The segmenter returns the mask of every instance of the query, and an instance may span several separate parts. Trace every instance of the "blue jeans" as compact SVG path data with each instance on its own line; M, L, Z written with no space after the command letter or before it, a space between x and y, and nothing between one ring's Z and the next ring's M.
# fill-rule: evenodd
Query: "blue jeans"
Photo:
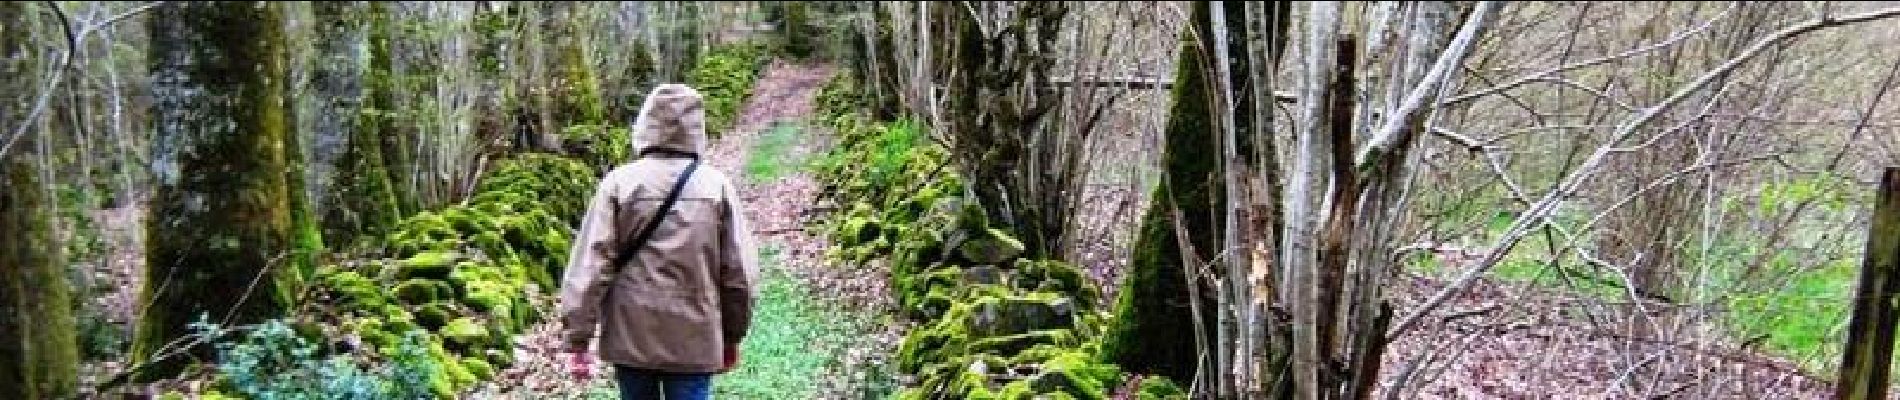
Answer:
M616 380L623 400L706 400L711 398L711 374L690 374L669 373L615 365Z

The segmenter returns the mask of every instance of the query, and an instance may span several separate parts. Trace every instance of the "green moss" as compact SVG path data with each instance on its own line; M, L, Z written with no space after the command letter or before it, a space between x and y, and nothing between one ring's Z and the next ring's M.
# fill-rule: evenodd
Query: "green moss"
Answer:
M341 300L344 305L353 309L370 310L376 310L389 303L383 289L379 287L375 281L363 276L356 271L338 271L321 276L318 284Z
M1047 329L1032 331L1025 333L984 338L975 341L970 344L967 350L971 352L1002 355L1015 355L1038 345L1054 345L1064 347L1073 347L1081 345L1073 331L1068 329Z
M478 381L490 379L494 373L494 367L488 362L479 358L463 358L461 361L462 367L466 370Z
M1113 365L1101 363L1088 354L1080 351L1074 351L1058 355L1044 363L1042 373L1028 381L1030 386L1038 392L1053 392L1070 394L1080 399L1096 400L1105 399L1108 388L1115 384L1120 374L1119 368Z
M1195 367L1195 355L1200 353L1191 337L1180 333L1192 331L1194 319L1181 270L1182 254L1175 232L1175 221L1167 216L1179 204L1184 227L1191 234L1188 240L1200 253L1194 258L1213 261L1217 245L1213 221L1219 220L1214 213L1225 208L1216 157L1206 157L1207 143L1213 143L1210 100L1196 40L1182 40L1173 92L1173 101L1164 135L1163 161L1168 175L1154 190L1154 201L1142 219L1129 268L1117 300L1114 323L1107 334L1102 348L1107 358L1134 372L1157 374L1181 381L1191 380ZM1208 6L1197 2L1193 8L1194 20L1205 20ZM1213 304L1212 298L1202 300L1204 304ZM1204 321L1214 321L1210 313Z
M467 346L483 346L489 338L489 331L474 319L467 317L460 317L449 322L439 330L439 334L449 342Z
M429 279L410 279L397 285L394 290L396 297L404 303L414 305L427 303L453 295L454 291L445 282Z
M146 229L146 282L171 282L153 287L141 294L137 304L148 304L135 329L130 363L147 363L134 380L145 381L172 376L184 370L186 360L216 358L210 345L193 346L187 355L159 360L152 357L168 343L190 334L188 324L205 314L221 316L230 324L250 324L281 315L289 307L284 301L292 295L295 264L279 257L298 252L298 231L291 212L288 147L292 121L285 99L287 76L282 8L243 3L191 3L154 9L148 18L152 42L150 70L172 78L155 82L157 93L192 92L193 96L159 98L152 110L155 123L153 156L157 181L149 201L152 219ZM251 288L248 298L238 302L232 294L233 288ZM194 123L205 115L221 116L219 124Z
M958 253L964 261L980 265L993 265L1006 263L1023 254L1025 250L1024 244L1008 233L994 228L989 228L978 231L978 235L969 239L958 246Z
M434 330L442 327L446 324L456 315L453 311L453 306L445 302L438 301L426 304L416 310L414 315L415 321L421 328L426 329Z
M631 139L629 130L625 127L613 125L574 125L562 129L562 135L570 154L584 161L595 170L597 174L603 174L616 166L630 161Z
M1061 293L1068 294L1075 301L1078 308L1082 310L1093 310L1099 300L1099 291L1083 276L1081 271L1071 264L1056 260L1018 260L1012 268L1014 274L1012 286L1020 290Z
M460 254L450 251L435 251L421 253L404 260L399 264L400 268L397 277L401 279L447 279L455 262L461 258Z
M700 91L704 100L708 134L714 137L731 127L738 112L757 79L765 61L762 46L754 43L738 43L715 47L688 73L688 82Z

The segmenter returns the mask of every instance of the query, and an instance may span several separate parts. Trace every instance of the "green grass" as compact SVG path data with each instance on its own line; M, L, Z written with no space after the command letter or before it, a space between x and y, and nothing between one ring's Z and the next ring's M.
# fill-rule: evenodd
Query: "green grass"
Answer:
M1814 371L1831 371L1845 339L1844 330L1849 315L1859 270L1857 260L1845 258L1806 268L1797 265L1792 254L1785 251L1769 262L1768 275L1788 277L1787 284L1772 288L1730 290L1733 294L1726 300L1728 329L1740 340L1760 338L1760 346L1768 351L1789 357L1805 368ZM1730 281L1730 277L1718 276L1717 281Z
M825 374L839 370L842 355L869 326L867 317L827 306L794 277L786 275L777 261L777 249L768 247L761 254L762 280L751 332L743 345L741 363L733 372L714 378L715 395L720 398L756 399L779 398L815 398Z
M744 167L745 175L755 183L768 182L782 177L790 172L804 167L806 162L789 150L803 137L801 127L794 124L776 124L773 128L760 135L755 143Z

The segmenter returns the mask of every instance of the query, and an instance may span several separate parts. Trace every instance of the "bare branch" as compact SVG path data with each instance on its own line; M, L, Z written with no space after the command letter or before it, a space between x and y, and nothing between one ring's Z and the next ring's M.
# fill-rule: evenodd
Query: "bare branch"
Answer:
M1502 8L1502 4L1494 1L1484 1L1471 14L1455 38L1435 62L1432 68L1408 94L1396 110L1386 116L1378 131L1358 154L1354 163L1359 168L1363 169L1380 157L1392 153L1396 144L1402 142L1403 136L1411 134L1405 130L1405 121L1424 107L1428 97L1433 96L1448 79L1454 69L1469 53L1490 16Z
M1549 77L1567 71L1606 63L1631 57L1678 44L1687 38L1710 28L1716 22L1723 19L1739 7L1739 3L1731 6L1715 17L1705 21L1700 25L1678 33L1666 39L1650 45L1629 50L1616 54L1565 65L1512 80L1504 84L1462 95L1456 96L1441 103L1446 106L1462 103L1481 97L1512 89L1542 78Z
M1462 275L1452 284L1442 289L1412 311L1394 325L1388 337L1401 335L1418 323L1421 318L1475 281L1481 275L1500 262L1531 230L1548 223L1547 217L1586 181L1591 178L1617 145L1667 110L1680 103L1774 45L1804 34L1826 28L1879 20L1900 16L1900 7L1836 18L1817 19L1781 29L1756 42L1736 56L1683 87L1666 99L1623 123L1607 142L1600 147L1576 169L1566 176L1559 185L1547 192L1544 198L1521 214L1481 262Z

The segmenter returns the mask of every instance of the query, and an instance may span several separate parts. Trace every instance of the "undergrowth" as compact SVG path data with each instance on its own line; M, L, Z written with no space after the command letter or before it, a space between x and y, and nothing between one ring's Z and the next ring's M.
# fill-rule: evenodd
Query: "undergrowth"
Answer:
M843 370L841 355L855 346L860 334L874 327L873 316L842 310L819 301L814 293L795 277L788 274L780 263L777 248L768 246L761 251L761 283L751 332L742 346L742 360L735 370L714 379L715 395L721 398L769 398L817 398L822 382L831 379L855 379L863 377L826 376Z
M804 160L791 151L796 142L802 138L801 129L798 125L778 124L759 136L745 164L745 174L755 183L762 183L778 179L805 166Z
M365 355L323 349L297 332L282 320L272 320L251 327L239 339L218 344L219 358L216 368L222 377L219 386L242 398L261 400L326 400L415 399L431 397L431 377L440 371L426 344L427 337L422 331L410 331L395 345L379 354ZM218 337L227 332L227 328L201 320L192 326L201 336ZM223 392L204 393L200 398L223 398Z

